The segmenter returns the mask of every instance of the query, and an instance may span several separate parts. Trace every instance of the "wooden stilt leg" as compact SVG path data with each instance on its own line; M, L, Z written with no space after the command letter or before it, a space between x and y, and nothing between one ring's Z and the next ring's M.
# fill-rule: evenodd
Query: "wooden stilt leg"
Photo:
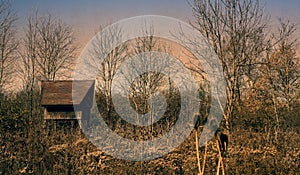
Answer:
M204 174L204 171L206 162L207 148L207 143L205 143L205 149L203 161L202 168L202 172L200 173Z
M202 175L201 167L200 162L199 147L198 139L198 135L197 130L195 132L196 150L197 157L198 167L199 174Z
M219 158L217 168L217 173L215 174L219 175L220 168L222 168L222 175L225 175L225 172L224 165L221 152L218 142L218 140L216 140L216 143L218 151L218 156Z

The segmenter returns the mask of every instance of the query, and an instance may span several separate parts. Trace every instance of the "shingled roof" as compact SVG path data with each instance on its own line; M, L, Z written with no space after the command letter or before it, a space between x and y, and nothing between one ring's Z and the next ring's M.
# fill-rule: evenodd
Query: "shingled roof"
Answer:
M42 81L41 85L42 93L41 105L43 106L58 105L79 105L83 100L86 95L91 88L95 88L94 87L95 80L76 80L74 81L70 80L66 80L64 81ZM72 91L74 94L74 98L72 98ZM73 90L72 88L73 85Z

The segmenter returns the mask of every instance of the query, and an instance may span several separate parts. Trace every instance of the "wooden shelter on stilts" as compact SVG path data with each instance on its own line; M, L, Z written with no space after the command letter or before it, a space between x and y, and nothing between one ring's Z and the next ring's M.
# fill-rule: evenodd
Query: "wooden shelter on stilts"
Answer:
M94 80L65 80L61 81L41 81L41 106L44 107L44 118L48 124L48 128L49 128L55 132L59 129L65 131L70 129L72 130L78 128L81 121L89 119L94 98L95 82Z

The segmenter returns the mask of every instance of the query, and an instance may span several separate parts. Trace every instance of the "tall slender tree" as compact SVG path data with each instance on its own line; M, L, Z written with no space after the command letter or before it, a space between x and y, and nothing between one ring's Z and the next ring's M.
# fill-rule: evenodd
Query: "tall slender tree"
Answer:
M74 61L75 53L74 39L71 27L64 23L60 20L53 17L49 14L42 16L36 12L36 14L28 18L28 24L25 32L26 34L23 44L23 48L24 52L21 57L22 57L22 62L21 64L23 68L21 72L26 85L31 84L35 82L35 78L38 78L42 80L49 80L53 81L59 78L64 78L71 73L72 65Z
M268 19L264 14L259 0L194 0L192 4L193 12L196 21L190 23L204 35L213 47L221 62L227 85L227 107L224 112L225 121L227 129L229 126L229 119L233 112L240 104L242 93L241 89L247 76L249 80L255 73L255 67L258 63L257 59L263 52L266 48L264 39L265 37L264 32Z
M112 107L112 103L111 99L112 95L112 82L115 75L119 66L127 55L128 48L126 44L123 44L117 47L112 50L109 50L114 42L120 42L122 39L122 29L117 26L113 26L110 31L105 30L102 35L97 35L92 45L92 49L90 50L91 58L87 64L93 69L97 71L98 75L97 78L98 81L97 86L97 90L100 96L104 97L105 101L105 109L107 117L111 117ZM102 31L102 27L100 27L100 31Z
M9 88L9 86L13 77L14 69L14 65L17 59L17 56L16 51L18 46L18 42L15 37L16 32L15 23L17 19L16 15L14 11L8 1L1 0L0 3L0 92L5 88Z

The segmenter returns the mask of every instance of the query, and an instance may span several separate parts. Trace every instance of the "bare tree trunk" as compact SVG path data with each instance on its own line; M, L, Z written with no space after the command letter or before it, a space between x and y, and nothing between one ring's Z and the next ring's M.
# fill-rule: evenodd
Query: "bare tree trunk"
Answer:
M196 149L197 162L199 174L202 175L201 167L200 162L199 148L198 137L197 128L195 131L195 135Z
M263 10L260 6L260 0L217 0L213 1L209 0L194 0L193 7L194 15L196 22L191 24L201 32L208 40L213 47L219 58L222 64L224 74L227 84L227 107L224 112L225 126L229 130L229 120L234 110L239 108L241 100L241 87L244 86L242 76L251 76L253 64L257 62L258 55L261 55L265 49L264 42L264 36L263 31L266 25L267 18L263 15Z

